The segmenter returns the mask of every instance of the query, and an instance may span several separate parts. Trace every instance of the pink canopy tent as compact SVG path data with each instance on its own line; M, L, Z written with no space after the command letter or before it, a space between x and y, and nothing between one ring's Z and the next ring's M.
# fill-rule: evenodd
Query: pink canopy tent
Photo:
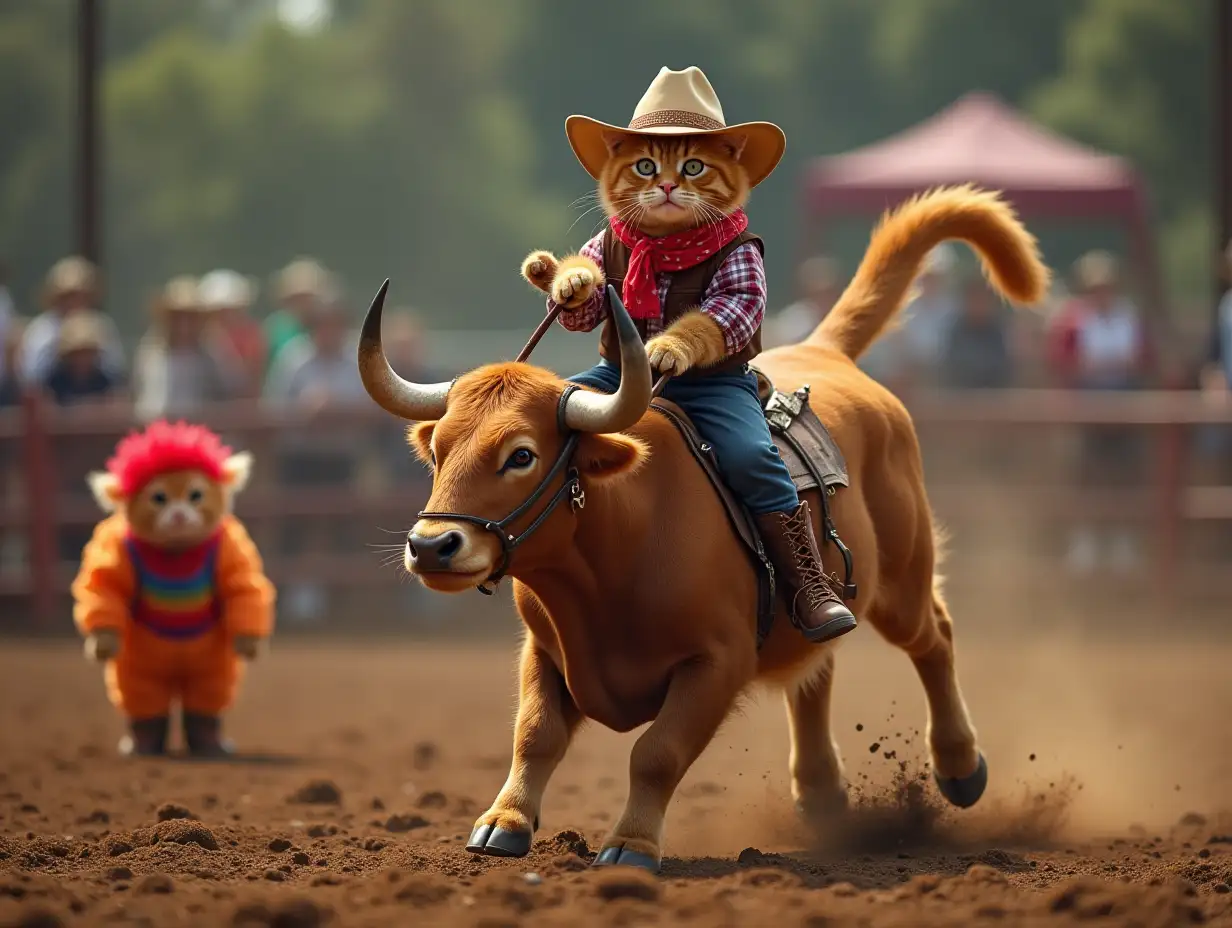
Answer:
M818 159L807 168L805 183L810 239L814 241L826 217L877 213L917 193L939 185L970 183L1004 192L1024 218L1108 218L1124 225L1129 235L1132 267L1138 272L1148 300L1159 309L1161 289L1145 191L1135 171L1125 160L1090 148L1051 132L1029 121L992 94L970 93L926 121L880 142L843 154Z

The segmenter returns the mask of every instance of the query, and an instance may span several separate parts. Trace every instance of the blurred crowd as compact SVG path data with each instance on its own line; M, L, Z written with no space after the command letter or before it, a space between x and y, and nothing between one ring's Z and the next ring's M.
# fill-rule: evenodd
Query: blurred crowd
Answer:
M33 390L58 407L109 406L125 419L194 418L216 403L243 399L262 404L284 421L262 466L282 488L352 488L375 469L387 483L426 488L423 471L410 455L397 423L313 427L314 415L369 405L356 366L357 323L334 275L314 259L297 258L272 276L265 313L257 313L259 288L253 279L228 268L172 279L160 288L148 307L146 330L128 357L113 318L101 311L99 270L82 257L66 257L47 272L39 305L24 315L6 287L0 266L0 407L12 407ZM943 244L929 254L906 312L860 361L866 372L903 397L920 388L960 391L1047 386L1078 390L1133 390L1157 384L1150 331L1113 254L1098 250L1082 256L1043 311L1013 311L1000 300L977 270L962 272L954 248ZM1092 425L1077 430L1072 480L1082 489L1146 486L1151 475L1146 434L1134 426ZM818 254L799 266L799 300L768 317L764 339L768 347L807 337L834 304L846 283L834 258ZM1072 525L1063 556L1077 574L1100 568L1134 571L1144 559L1133 521ZM439 381L457 372L427 369L423 329L410 310L389 310L385 315L384 342L394 368L410 380ZM286 519L281 541L284 553L352 551L361 543L333 520ZM88 501L84 474L104 462L113 437L61 446L55 464L61 493ZM1232 290L1220 305L1217 359L1203 373L1204 389L1218 402L1232 399ZM327 591L309 578L285 591L289 614L310 620L327 612ZM1220 461L1232 460L1232 440L1227 429L1212 429L1200 435L1202 452ZM64 527L60 537L60 556L75 561L89 529Z
M902 397L922 388L962 391L1026 387L1124 391L1160 386L1155 348L1143 312L1131 294L1116 256L1103 250L1083 254L1040 311L1014 311L1000 300L977 269L962 274L953 248L946 243L930 253L899 324L884 335L860 361L861 368ZM1135 426L1088 425L1077 431L1072 479L1081 490L1146 486L1151 475L1147 434ZM770 318L767 345L787 344L805 338L833 306L846 284L833 258L818 254L802 263L797 284L802 298ZM1126 572L1137 569L1145 554L1132 518L1120 524L1115 520L1095 526L1081 521L1071 527L1064 556L1070 570L1081 575L1101 567ZM1220 348L1202 376L1204 389L1214 402L1227 402L1232 395L1232 290L1220 306ZM1227 463L1232 447L1227 428L1200 432L1199 455ZM1232 282L1232 246L1226 257ZM1232 483L1232 474L1223 473L1220 480Z
M297 258L273 276L270 310L260 319L256 313L258 284L234 270L216 269L200 277L178 276L161 287L148 306L147 325L129 359L113 318L101 310L99 269L82 257L60 259L47 273L36 311L23 316L0 277L0 337L5 347L0 375L0 405L12 407L27 393L40 393L57 407L111 408L119 421L147 422L161 417L195 419L215 404L247 399L277 412L286 424L272 442L272 460L258 460L282 488L348 488L376 470L380 479L424 486L423 471L412 458L397 422L378 420L360 425L313 426L320 412L370 407L356 366L357 327L334 275L314 259ZM61 439L54 453L57 484L67 500L89 502L85 473L103 465L117 436ZM410 379L443 379L424 370L421 326L411 311L390 309L384 319L385 348L396 370ZM362 543L331 519L286 519L282 540L283 553L355 551ZM288 613L306 621L326 614L327 590L309 579L286 590ZM65 525L58 534L61 560L76 561L90 528ZM248 445L249 436L225 436L240 448Z

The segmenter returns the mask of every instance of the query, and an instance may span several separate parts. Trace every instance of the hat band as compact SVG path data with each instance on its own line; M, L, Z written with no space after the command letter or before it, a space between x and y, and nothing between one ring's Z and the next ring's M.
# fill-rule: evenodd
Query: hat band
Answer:
M629 130L634 131L667 126L709 131L723 129L727 127L721 122L701 114L679 110L663 110L645 114L634 118L628 125Z

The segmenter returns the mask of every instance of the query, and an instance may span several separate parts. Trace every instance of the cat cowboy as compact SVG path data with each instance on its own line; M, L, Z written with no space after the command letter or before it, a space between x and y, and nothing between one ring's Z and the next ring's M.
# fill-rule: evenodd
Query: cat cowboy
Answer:
M579 162L598 183L599 198L609 219L604 229L573 255L558 259L546 251L535 251L523 262L523 277L547 294L549 311L561 307L560 322L570 331L591 331L601 325L600 364L570 380L601 392L615 392L620 380L617 335L608 320L606 284L616 285L644 340L654 368L673 375L662 395L682 408L714 449L722 476L756 518L797 627L810 641L825 642L852 630L857 622L824 573L808 503L799 498L789 473L772 442L749 361L759 353L767 298L762 239L750 231L744 207L753 188L771 174L786 149L784 131L770 122L752 122L728 126L713 88L699 68L662 69L639 103L627 128L580 116L568 117L565 133Z

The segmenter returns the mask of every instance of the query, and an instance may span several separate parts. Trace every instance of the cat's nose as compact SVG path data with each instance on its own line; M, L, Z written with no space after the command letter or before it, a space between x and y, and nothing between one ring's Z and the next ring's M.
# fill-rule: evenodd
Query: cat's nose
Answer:
M678 185L673 183L665 183L660 185L660 187L666 195L670 195L671 191L677 188Z

